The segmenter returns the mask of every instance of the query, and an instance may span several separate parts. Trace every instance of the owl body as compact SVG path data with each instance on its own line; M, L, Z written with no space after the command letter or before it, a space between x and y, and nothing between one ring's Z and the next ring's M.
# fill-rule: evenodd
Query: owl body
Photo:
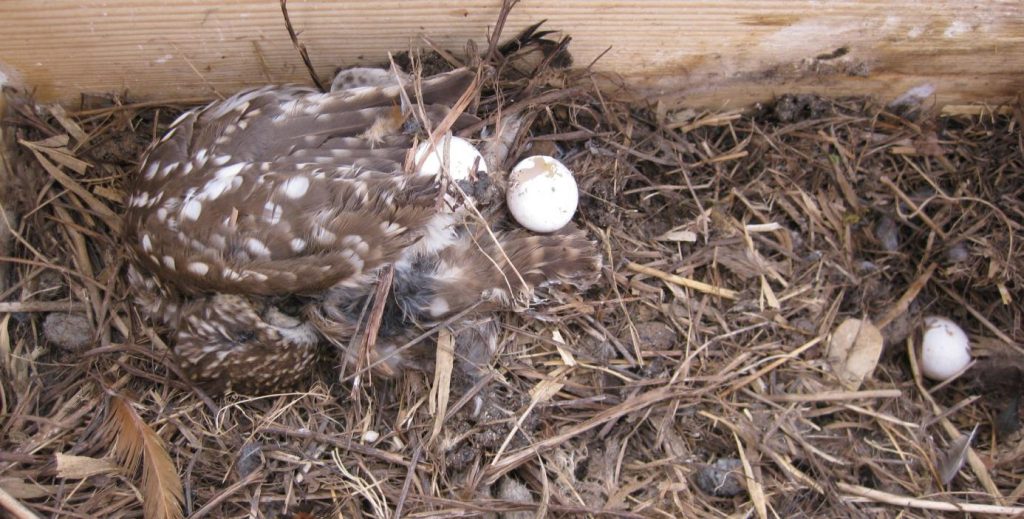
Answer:
M572 281L594 275L597 263L592 244L574 229L544 238L513 231L501 234L495 243L481 222L463 222L458 215L438 211L439 182L429 176L405 174L403 166L419 125L413 122L407 102L415 103L423 124L432 127L445 118L476 77L466 69L427 78L415 89L404 76L391 82L383 72L339 75L332 92L322 93L303 87L261 87L183 114L147 153L128 201L125 238L134 263L131 279L145 308L172 329L172 343L185 371L196 381L219 388L261 392L286 388L310 376L324 338L334 345L349 345L361 326L362 312L381 269L394 265L395 279L380 354L419 330L477 304L482 312L493 312L548 281ZM380 364L391 375L415 356L397 355L397 360ZM459 113L454 130L476 120ZM289 315L281 311L284 300L298 310Z
M413 136L405 134L362 136L382 119L391 119L400 102L400 86L376 86L324 93L301 87L258 88L182 115L147 156L129 202L126 218L128 243L142 267L185 291L269 295L316 293L392 260L416 238L416 232L432 216L437 188L431 177L402 175L402 165ZM466 70L425 80L421 96L436 120L442 118L474 76Z

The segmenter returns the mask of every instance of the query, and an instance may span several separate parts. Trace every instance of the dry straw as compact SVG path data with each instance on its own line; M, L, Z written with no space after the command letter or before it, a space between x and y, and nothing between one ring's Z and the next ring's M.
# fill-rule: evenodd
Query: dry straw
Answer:
M498 357L478 385L458 380L449 372L406 374L395 381L338 382L337 373L311 373L308 390L253 399L235 395L212 398L181 377L157 330L138 317L125 284L118 231L125 189L143 148L191 101L135 103L120 97L88 98L66 113L12 96L3 125L4 280L0 348L0 508L14 517L232 517L481 516L543 511L553 516L692 517L896 516L1024 513L1024 458L1014 397L1022 392L1024 321L1024 150L1019 109L896 113L865 100L791 96L774 105L722 114L644 100L616 87L616 79L558 68L566 40L550 35L525 46L431 53L416 61L426 72L483 63L488 71L464 105L483 120L478 128L513 127L505 169L522 154L557 153L575 172L582 191L580 219L606 252L602 283L588 293L562 294L543 307L505 320ZM923 314L942 314L960 321L972 336L978 364L964 376L935 390L919 377L914 359L915 328ZM848 318L864 319L880 330L885 346L856 389L843 387L825 356L834 330ZM43 337L44 313L82 314L92 347L70 351ZM698 474L718 459L740 459L738 496L715 496L698 487ZM961 437L979 426L972 444Z

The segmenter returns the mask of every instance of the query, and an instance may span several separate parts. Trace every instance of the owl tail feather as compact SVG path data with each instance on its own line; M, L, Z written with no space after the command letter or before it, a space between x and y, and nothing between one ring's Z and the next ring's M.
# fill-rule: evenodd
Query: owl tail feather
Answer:
M570 285L581 290L588 288L595 282L601 266L601 258L597 251L595 243L587 239L582 231L573 227L552 235L537 235L518 230L496 234L497 244L488 236L478 236L474 248L468 253L484 257L493 267L501 267L500 280L492 277L496 284L481 294L486 299L490 296L504 302L529 304L537 295L535 290L552 286Z
M493 312L503 310L521 310L542 299L545 291L553 292L557 286L570 286L583 291L598 280L602 258L595 243L587 239L584 233L571 225L553 234L537 235L520 230L492 232L485 226L475 224L451 226L451 217L438 217L421 241L394 263L394 276L389 298L383 312L377 340L370 364L378 375L388 377L396 375L402 367L427 368L433 360L432 341L422 341L409 348L410 341L432 326L453 318L448 324L455 334L456 354L463 372L474 377L489 361L496 347L498 328ZM344 350L347 364L355 361L355 350L350 347L372 302L372 295L366 286L350 287L338 285L327 292L324 298L307 309L307 316L324 336Z
M601 266L601 258L595 243L587 239L584 233L572 225L552 234L537 235L518 230L491 233L482 228L462 233L454 243L435 256L422 257L397 270L394 287L395 298L406 317L421 323L441 320L474 306L481 311L504 309L521 310L540 299L538 289L569 285L581 291L596 282Z

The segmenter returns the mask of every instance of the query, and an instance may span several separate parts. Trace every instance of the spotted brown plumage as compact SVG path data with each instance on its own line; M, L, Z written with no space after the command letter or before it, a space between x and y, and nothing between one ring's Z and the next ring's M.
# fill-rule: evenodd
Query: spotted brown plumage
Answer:
M595 282L601 263L593 243L582 232L571 225L549 235L534 235L520 229L492 231L474 220L452 223L452 217L441 215L431 222L437 229L428 240L406 250L396 262L392 294L387 306L376 348L368 360L380 375L391 376L406 368L427 368L431 365L433 343L425 340L408 349L401 348L425 330L469 309L473 312L452 325L462 371L470 375L480 370L494 352L498 330L496 311L526 308L542 299L544 289L551 285L586 289ZM326 335L343 339L353 332L366 304L367 292L338 285L327 291L317 308L318 316L311 321Z
M415 232L432 215L436 191L433 179L399 174L412 137L402 133L384 136L375 145L361 135L380 118L391 118L399 102L400 86L374 86L324 93L298 86L257 88L182 115L143 161L129 202L126 220L128 244L143 267L184 291L271 295L318 292L389 262L416 237ZM462 70L423 81L422 98L435 122L448 113L448 106L459 98L474 76Z
M449 316L485 297L494 299L480 309L490 312L530 295L533 288L551 281L573 281L593 275L597 265L592 245L577 230L542 238L515 231L499 234L500 247L476 224L464 225L458 216L437 212L438 184L432 177L405 174L402 167L418 129L412 110L431 127L445 118L474 80L474 73L463 69L427 78L414 88L410 78L402 76L399 83L389 71L343 71L326 94L299 86L259 87L182 114L145 156L127 202L125 237L134 265L130 278L144 309L171 328L173 345L187 374L197 381L223 389L263 391L285 388L310 376L322 337L346 347L361 324L351 307L370 296L381 268L395 265L394 321L394 338ZM455 130L476 120L459 113Z

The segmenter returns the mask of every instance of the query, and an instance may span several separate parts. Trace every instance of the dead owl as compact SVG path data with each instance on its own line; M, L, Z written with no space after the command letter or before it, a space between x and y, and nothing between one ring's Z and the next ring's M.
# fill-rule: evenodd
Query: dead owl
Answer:
M379 273L393 265L394 280L373 363L380 374L392 375L419 362L429 351L398 351L401 343L421 330L472 307L462 323L451 323L474 365L492 355L497 329L489 314L530 298L537 287L557 283L585 286L594 280L600 261L593 243L572 226L552 235L532 235L520 230L490 231L490 226L438 208L439 183L434 177L405 174L403 164L419 129L438 125L474 81L475 72L463 69L427 78L414 86L412 79L382 70L357 69L339 74L330 93L297 86L254 88L183 114L146 154L128 199L125 232L132 263L129 276L142 306L172 329L173 348L188 376L214 389L259 392L281 390L309 378L323 341L347 349L358 332ZM458 113L452 130L458 130L476 119Z

